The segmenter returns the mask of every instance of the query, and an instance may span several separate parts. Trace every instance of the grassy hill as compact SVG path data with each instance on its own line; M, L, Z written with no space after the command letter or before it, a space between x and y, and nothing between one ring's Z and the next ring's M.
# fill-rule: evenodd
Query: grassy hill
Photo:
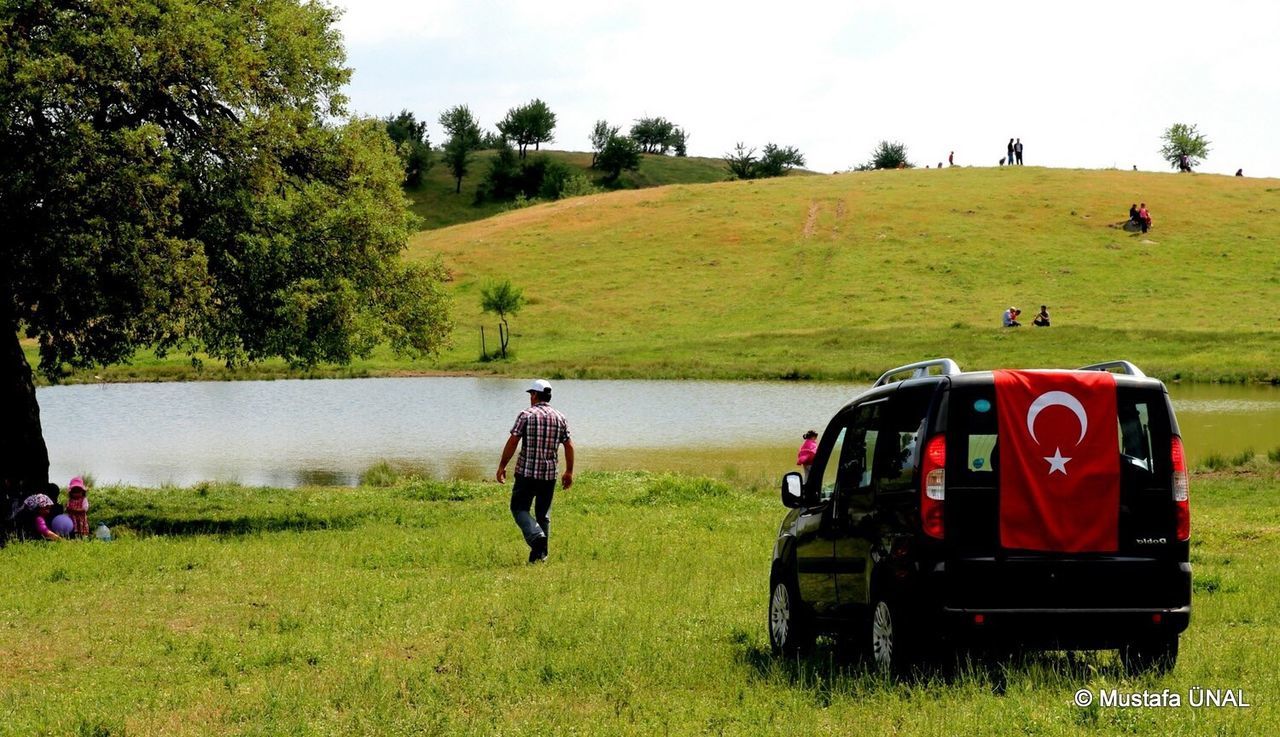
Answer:
M633 189L545 204L420 233L411 240L408 258L442 257L452 273L457 328L453 346L437 361L403 361L385 351L345 368L321 367L308 376L352 376L445 371L581 377L864 379L894 365L947 354L967 368L1007 366L1071 366L1125 357L1164 379L1280 382L1280 181L1250 178L1016 167L903 170ZM513 319L515 359L481 363L479 326L486 325L492 350L497 320L479 309L479 288L494 278L511 278L530 298L526 309ZM144 354L133 365L82 374L79 379L177 379L197 376L182 356L158 360ZM717 175L715 160L648 157L631 185ZM1032 316L1040 304L1050 305L1054 328L1000 329L1000 313L1013 303ZM1150 205L1156 225L1146 236L1115 228L1135 201ZM281 362L234 374L210 365L199 377L226 378L291 375ZM465 188L460 211L418 200L442 222L478 215ZM588 154L554 154L587 166Z
M1277 180L1022 167L890 171L669 187L613 193L540 205L462 226L421 233L411 241L410 258L442 254L455 279L457 329L454 346L440 365L443 369L577 377L733 377L860 378L875 375L887 366L938 355L951 355L965 367L1077 365L1104 359L1127 357L1160 377L1208 380L1280 380L1280 217L1280 184ZM511 278L531 301L513 321L515 361L479 364L479 326L497 323L478 309L479 286L494 278ZM999 314L1012 303L1032 315L1041 303L1050 305L1054 328L1001 330ZM1113 227L1136 201L1149 204L1156 226L1145 236Z
M475 201L476 188L488 170L494 151L477 152L469 173L463 180L460 192L455 192L456 183L448 168L439 161L428 171L421 186L407 191L413 212L421 218L424 229L433 229L486 218L502 212L506 204L490 202L477 205ZM550 160L562 162L580 171L603 189L636 189L672 184L691 184L723 181L728 174L723 159L653 155L642 155L640 168L634 172L625 172L616 183L606 184L597 170L590 169L592 154L544 150L540 152L529 151L529 156L545 156Z

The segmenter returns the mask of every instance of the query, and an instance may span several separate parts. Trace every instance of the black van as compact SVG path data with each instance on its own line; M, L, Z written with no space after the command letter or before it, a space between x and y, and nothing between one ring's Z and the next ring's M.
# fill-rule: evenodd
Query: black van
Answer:
M962 645L1065 649L1117 649L1130 672L1170 670L1176 662L1179 635L1189 624L1191 595L1188 478L1180 434L1164 385L1123 360L1052 373L1069 388L1097 379L1099 370L1114 378L1113 419L1092 424L1109 433L1092 459L1115 471L1109 487L1117 489L1099 514L1111 518L1113 544L1097 549L1052 548L1030 549L1005 545L1015 532L1005 515L1021 492L1011 480L1016 462L1000 463L1000 445L1013 447L1010 433L1023 430L1023 422L999 422L996 372L962 372L951 359L937 359L892 369L838 412L826 428L807 478L788 472L782 482L782 502L791 510L782 523L773 551L768 626L774 653L793 653L809 646L818 633L852 638L881 671L900 671L924 656ZM1090 460L1065 457L1061 443L1033 461L1052 479ZM1079 511L1075 501L1037 502L1048 524ZM1076 421L1062 414L1039 423L1067 426L1073 440ZM1032 409L1025 424L1034 437L1038 410ZM1072 391L1051 393L1069 406ZM1040 408L1055 402L1039 398Z

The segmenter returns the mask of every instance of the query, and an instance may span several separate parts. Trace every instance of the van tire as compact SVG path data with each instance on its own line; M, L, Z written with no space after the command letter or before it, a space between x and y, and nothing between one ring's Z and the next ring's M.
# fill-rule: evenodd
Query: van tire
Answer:
M876 595L872 601L865 627L865 647L871 668L877 673L885 676L906 674L912 661L911 656L909 629L901 609L889 600Z
M1138 640L1127 644L1120 649L1121 661L1128 675L1135 676L1150 673L1161 675L1172 671L1176 664L1179 647L1179 636L1174 635Z
M780 562L774 564L770 578L770 591L767 624L771 649L775 656L783 655L790 656L807 652L816 640L813 623L799 594L795 572Z

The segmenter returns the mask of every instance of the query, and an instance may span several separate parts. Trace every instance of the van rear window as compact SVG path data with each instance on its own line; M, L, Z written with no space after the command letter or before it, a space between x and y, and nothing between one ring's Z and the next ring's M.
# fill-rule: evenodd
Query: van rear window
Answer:
M964 451L953 455L948 474L959 474L956 485L993 489L997 485L999 460L994 386L953 388L949 402L950 446ZM1142 475L1158 475L1166 472L1170 423L1168 419L1163 394L1149 390L1119 387L1117 393L1120 457L1124 470Z

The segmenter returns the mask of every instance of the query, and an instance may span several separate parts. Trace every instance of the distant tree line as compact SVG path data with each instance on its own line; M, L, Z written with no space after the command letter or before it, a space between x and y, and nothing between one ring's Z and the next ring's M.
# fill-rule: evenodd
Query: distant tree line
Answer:
M437 160L447 168L455 181L455 193L461 193L462 180L471 172L476 150L496 150L476 191L476 201L511 201L526 202L596 192L594 184L573 167L542 157L529 157L529 147L538 152L542 143L553 142L557 116L543 100L538 99L513 107L496 125L496 131L485 130L467 105L457 105L442 112L437 120L445 132L444 144L435 152L431 147L425 121L420 121L408 109L382 120L404 166L404 184L409 187L421 186L425 175ZM624 172L638 170L642 154L687 156L689 132L661 116L638 118L624 136L621 128L598 120L590 134L592 157L591 168L601 172L600 183L612 187Z

